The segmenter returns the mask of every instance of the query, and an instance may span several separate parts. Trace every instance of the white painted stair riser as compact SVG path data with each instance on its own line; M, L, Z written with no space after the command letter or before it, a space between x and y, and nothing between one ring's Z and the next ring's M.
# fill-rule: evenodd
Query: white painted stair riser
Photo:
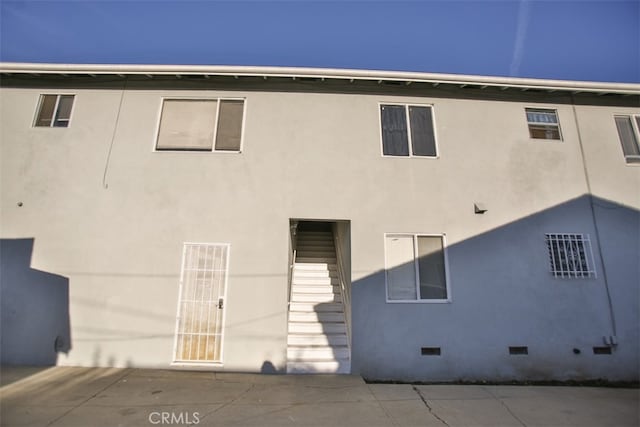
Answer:
M291 311L289 315L289 322L331 322L335 323L340 322L344 322L344 314L341 312L295 312Z
M325 360L329 361L343 359L343 360L349 357L349 352L347 348L343 347L289 347L287 351L287 356L289 360L301 361L306 360Z
M342 302L342 298L341 295L332 293L317 293L313 294L303 293L299 293L293 292L292 296L291 298L292 302L312 302L317 304Z
M346 327L344 323L326 323L322 324L318 323L297 323L293 322L289 324L289 333L300 334L313 333L336 334L346 334Z
M306 361L304 362L287 362L287 373L293 374L334 373L340 374L341 373L346 374L350 373L350 363L349 361L311 362Z
M348 339L346 334L333 334L329 335L321 334L289 334L287 342L291 346L344 346L348 345Z
M340 303L326 303L318 304L311 302L292 302L289 307L291 312L338 312L343 313L343 305Z
M303 270L293 269L293 279L312 279L318 277L327 278L325 277L330 277L331 273L329 270Z
M293 281L293 285L338 285L340 281L336 278L330 277L312 277L308 278L304 277L298 277L294 276Z

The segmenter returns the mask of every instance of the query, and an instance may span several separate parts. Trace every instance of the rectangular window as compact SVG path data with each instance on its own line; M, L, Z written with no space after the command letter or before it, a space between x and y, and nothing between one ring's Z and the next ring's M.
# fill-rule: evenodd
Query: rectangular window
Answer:
M197 363L222 362L222 354L223 315L226 285L228 273L229 249L229 244L202 244L186 243L184 247L180 285L178 313L176 325L175 348L174 361Z
M163 103L156 147L158 151L218 151L237 152L241 151L242 129L244 110L244 100L228 99L165 99Z
M420 301L431 300L444 301L448 300L448 286L447 288L444 236L440 235L389 234L385 238L385 252L387 295L387 301Z
M561 134L557 111L552 109L545 109L525 108L530 137L534 139L544 139L561 140Z
M383 154L387 156L412 156L433 157L437 156L432 110L432 106L410 105L394 105L386 104L380 106L382 134Z
M68 127L74 100L74 95L52 95L46 94L40 96L39 106L35 122L35 127Z
M583 278L596 277L595 266L590 239L588 234L563 233L564 234L546 234L545 238L548 250L550 263L550 270L554 277L567 278Z
M639 143L640 139L640 116L624 116L615 116L615 121L624 156L627 163L640 163L640 147Z

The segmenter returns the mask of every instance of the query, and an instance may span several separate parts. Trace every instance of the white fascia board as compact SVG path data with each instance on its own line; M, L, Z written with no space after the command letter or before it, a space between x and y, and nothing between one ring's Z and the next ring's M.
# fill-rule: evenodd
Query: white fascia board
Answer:
M416 72L319 68L255 66L168 65L91 64L6 63L0 62L0 73L37 74L63 74L67 75L80 74L105 75L109 74L132 75L178 75L245 76L296 78L300 77L345 80L367 80L434 83L441 84L469 85L523 89L538 89L554 91L562 91L631 94L640 95L640 83L620 83L541 79L449 74Z

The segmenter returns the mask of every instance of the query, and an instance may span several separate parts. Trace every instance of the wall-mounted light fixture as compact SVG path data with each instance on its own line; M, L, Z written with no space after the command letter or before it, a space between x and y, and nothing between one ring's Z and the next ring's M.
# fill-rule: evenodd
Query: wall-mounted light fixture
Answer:
M483 214L488 210L485 205L484 203L479 202L475 202L474 205L474 210L475 214Z

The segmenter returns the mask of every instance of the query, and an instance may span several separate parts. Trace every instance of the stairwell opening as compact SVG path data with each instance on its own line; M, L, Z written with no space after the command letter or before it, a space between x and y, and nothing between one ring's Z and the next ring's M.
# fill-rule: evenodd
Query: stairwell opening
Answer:
M287 352L287 373L351 373L350 307L350 222L341 220L311 220L291 219L290 224L290 266Z

